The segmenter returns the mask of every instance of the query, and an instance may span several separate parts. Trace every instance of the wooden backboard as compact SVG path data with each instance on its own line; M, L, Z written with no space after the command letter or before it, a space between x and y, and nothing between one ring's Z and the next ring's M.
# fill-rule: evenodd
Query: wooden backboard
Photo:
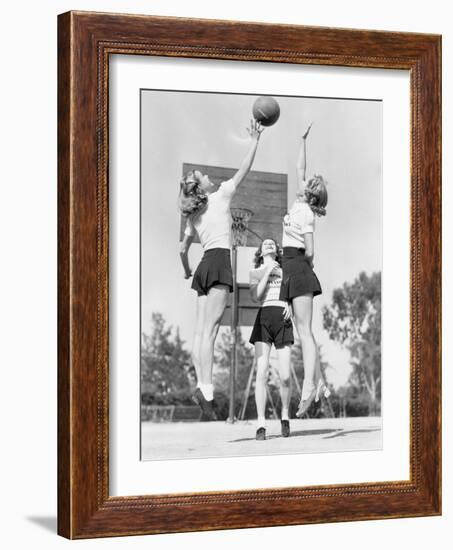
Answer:
M256 171L251 171L238 188L232 201L232 208L240 207L249 209L254 213L248 225L252 232L247 232L247 246L254 247L259 246L261 238L274 237L281 243L282 231L282 220L287 211L287 201L288 191L287 174ZM237 169L224 167L187 163L183 163L183 174L195 169L207 174L215 184L229 179L236 173ZM182 239L186 221L181 217L180 239ZM199 242L198 235L193 242ZM253 232L261 237L260 240Z
M249 283L237 283L238 295L238 327L253 326L260 306L260 304L256 303L251 300ZM232 304L232 295L230 292L227 305L221 320L221 326L231 326Z

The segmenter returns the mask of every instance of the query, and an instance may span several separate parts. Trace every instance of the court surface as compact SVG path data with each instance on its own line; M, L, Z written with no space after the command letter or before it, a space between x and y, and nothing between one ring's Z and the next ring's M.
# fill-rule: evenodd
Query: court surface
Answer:
M214 422L186 422L164 423L142 422L142 459L146 460L265 455L332 452L366 450L378 450L382 448L382 419L378 417L358 417L354 418L296 419L290 421L291 437L283 438L280 433L280 420L267 420L266 441L255 441L256 422L252 421L239 421L233 424L222 421Z

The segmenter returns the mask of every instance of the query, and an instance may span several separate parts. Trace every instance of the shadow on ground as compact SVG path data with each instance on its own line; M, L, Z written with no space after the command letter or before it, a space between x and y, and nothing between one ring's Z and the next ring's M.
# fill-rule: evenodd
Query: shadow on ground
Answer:
M345 431L342 429L327 429L309 430L305 430L291 431L291 437L304 437L318 435L325 435L327 436L321 439L331 439L335 438L342 437L353 434L374 432L375 431L379 431L379 428L372 428L368 429L361 429ZM238 439L228 441L231 443L238 443L255 440L255 436L250 437ZM282 436L278 434L272 435L266 435L266 440L269 440L282 438ZM326 435L331 433L332 435Z
M339 429L319 429L317 430L307 430L291 431L291 437L295 437L315 435L320 435L329 434L334 432L343 431ZM243 438L229 441L232 443L236 443L248 441L255 440L254 434L253 437ZM282 438L282 436L278 434L270 435L266 436L266 440Z
M36 524L44 529L53 533L57 533L57 518L54 516L30 516L25 518L32 523Z
M379 428L372 428L368 429L361 429L346 431L340 431L340 433L339 433L325 437L324 439L331 439L339 437L343 437L352 434L364 433L368 433L377 431L381 431L380 430Z

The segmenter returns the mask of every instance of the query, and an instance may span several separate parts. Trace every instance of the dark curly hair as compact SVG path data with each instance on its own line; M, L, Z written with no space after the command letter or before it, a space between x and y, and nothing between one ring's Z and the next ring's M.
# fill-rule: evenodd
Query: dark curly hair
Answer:
M194 171L190 171L180 180L180 191L178 201L178 205L181 212L184 217L195 215L203 211L207 204L208 197L206 193L201 189L198 181L195 176Z
M254 267L257 268L261 266L263 262L262 251L262 245L265 240L271 240L275 243L276 247L276 260L281 267L282 250L278 242L275 238L271 237L267 237L262 240L260 245L256 251L254 257Z
M328 200L328 196L325 179L319 175L314 175L308 182L304 192L306 201L315 215L320 216L326 216L326 208Z

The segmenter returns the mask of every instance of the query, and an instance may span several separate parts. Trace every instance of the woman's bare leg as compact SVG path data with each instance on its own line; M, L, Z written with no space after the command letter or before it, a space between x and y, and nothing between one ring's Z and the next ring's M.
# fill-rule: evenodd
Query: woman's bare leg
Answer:
M302 392L302 399L306 399L310 394L317 382L315 379L316 375L318 356L317 346L312 331L313 295L310 293L293 299L293 306L295 325L301 341L304 369L304 380Z
M280 381L281 409L281 420L289 420L289 406L291 394L290 364L291 358L291 346L287 345L282 348L277 349Z
M192 361L196 372L197 378L197 382L200 382L201 376L201 342L203 333L205 309L206 309L207 296L202 295L197 297L196 306L196 313L194 337L193 341L192 350Z
M200 346L200 383L205 385L212 384L212 376L214 349L215 340L220 326L220 322L225 309L229 292L229 287L225 285L216 285L211 287L206 298L202 327L202 332Z
M267 383L267 378L269 363L269 357L271 348L270 344L262 342L255 342L255 351L257 367L255 390L255 400L257 412L257 423L258 427L265 427L265 412L267 397L266 387Z

